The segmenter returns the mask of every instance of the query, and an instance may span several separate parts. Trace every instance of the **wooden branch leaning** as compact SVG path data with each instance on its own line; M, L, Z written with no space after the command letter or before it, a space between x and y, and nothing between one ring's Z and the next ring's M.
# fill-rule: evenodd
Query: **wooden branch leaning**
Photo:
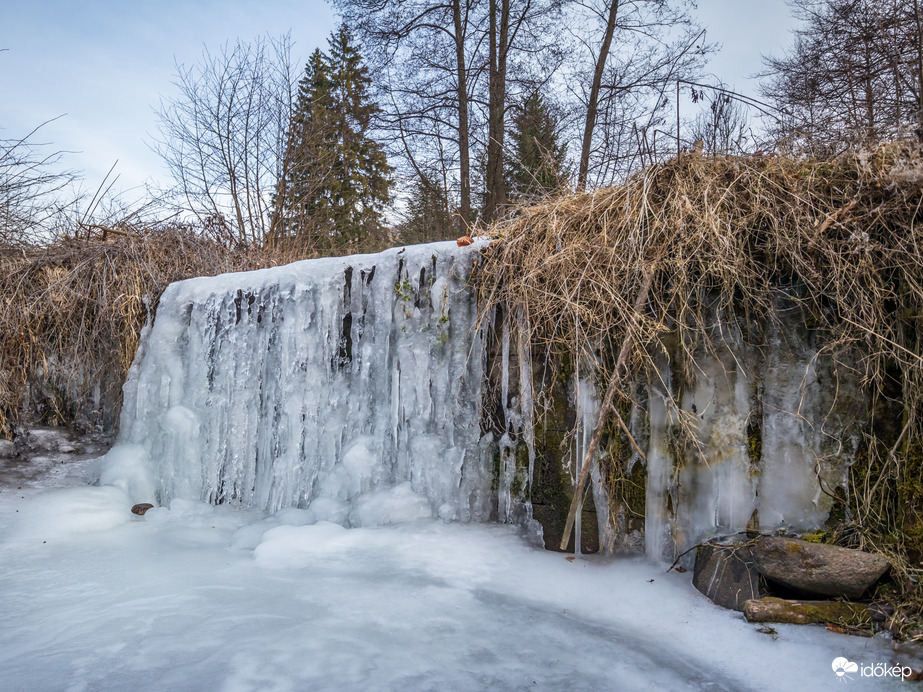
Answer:
M589 478L596 452L601 438L608 412L612 408L619 385L627 370L627 361L634 338L630 330L625 336L603 401L599 410L595 427L582 462L581 470L573 496L562 537L560 550L566 550L580 501ZM633 307L636 314L640 312L647 300L656 266L652 265L644 274Z

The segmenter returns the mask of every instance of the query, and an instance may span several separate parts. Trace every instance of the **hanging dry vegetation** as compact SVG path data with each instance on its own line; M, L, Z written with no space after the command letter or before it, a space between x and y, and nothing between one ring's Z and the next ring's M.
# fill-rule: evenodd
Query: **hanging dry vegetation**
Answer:
M48 424L99 426L101 420L85 420L85 412L102 407L99 400L108 398L117 404L110 415L117 414L119 392L136 349L141 328L165 287L173 281L191 277L260 268L276 263L264 252L232 249L180 227L142 231L108 229L83 239L67 238L42 246L0 249L0 439L10 437L24 407Z
M490 229L495 238L478 280L485 311L500 305L522 311L534 347L553 357L579 359L596 367L601 394L610 383L610 420L634 397L636 377L658 377L666 358L688 383L695 379L695 353L728 347L720 342L733 332L751 335L769 320L778 320L781 300L815 338L820 352L861 383L870 398L889 398L904 416L869 433L863 463L852 468L850 484L842 499L851 542L887 552L908 573L923 556L923 338L923 155L916 141L887 144L871 152L822 161L768 156L704 158L691 153L644 170L623 185L520 210L513 219ZM691 441L696 420L676 407Z
M860 344L868 354L862 365L869 384L880 382L886 363L895 362L914 377L923 364L915 339L917 322L923 307L923 160L915 143L887 145L870 154L820 162L771 157L707 159L691 155L646 169L623 185L522 210L513 220L492 229L498 240L489 247L489 271L481 274L481 289L490 306L502 303L525 306L536 342L561 344L573 350L617 346L630 334L638 347L631 352L634 366L650 364L650 347L666 329L679 325L688 355L693 341L703 338L707 310L744 308L768 317L783 285L793 286L786 296L802 304L817 328L827 332L830 350ZM651 273L652 287L641 311L632 308L645 276Z

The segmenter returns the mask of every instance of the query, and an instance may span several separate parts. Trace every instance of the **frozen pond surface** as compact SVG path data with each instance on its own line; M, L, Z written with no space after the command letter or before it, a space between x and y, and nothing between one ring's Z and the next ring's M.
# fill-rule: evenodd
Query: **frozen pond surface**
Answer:
M861 664L902 662L885 640L841 636L816 627L777 626L777 638L761 634L738 614L715 607L692 587L690 574L665 573L663 567L639 560L576 560L530 547L508 526L451 524L430 520L350 530L325 522L305 526L307 513L290 509L271 516L179 500L139 518L129 514L130 500L119 488L87 485L98 472L96 462L71 456L65 465L52 455L41 474L9 473L13 463L0 460L0 592L4 597L0 628L0 667L3 690L535 690L769 690L888 689L901 684L880 679L837 679L830 664L839 655Z

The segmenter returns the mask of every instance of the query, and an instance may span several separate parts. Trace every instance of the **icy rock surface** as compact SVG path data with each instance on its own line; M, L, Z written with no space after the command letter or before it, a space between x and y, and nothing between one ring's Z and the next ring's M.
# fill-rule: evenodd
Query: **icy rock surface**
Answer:
M698 347L693 354L695 379L679 396L671 384L677 376L665 361L649 385L646 508L646 552L649 558L673 562L673 558L709 537L740 533L749 527L768 532L779 530L809 531L823 526L832 505L832 489L845 487L849 466L855 457L865 402L856 378L820 355L808 332L790 315L780 310L781 322L768 321L764 349L749 346L735 327L715 318L712 348ZM694 432L694 439L680 451L676 443L678 427L684 420Z
M163 294L153 327L144 337L126 386L119 444L109 455L118 469L107 478L137 501L151 501L140 466L149 465L161 505L179 498L234 504L274 512L289 506L310 510L312 519L352 526L384 524L425 517L467 521L487 520L490 513L491 460L480 442L479 416L485 342L475 327L477 305L465 284L480 247L459 248L453 243L439 243L368 255L305 261L273 269L189 280L171 285Z

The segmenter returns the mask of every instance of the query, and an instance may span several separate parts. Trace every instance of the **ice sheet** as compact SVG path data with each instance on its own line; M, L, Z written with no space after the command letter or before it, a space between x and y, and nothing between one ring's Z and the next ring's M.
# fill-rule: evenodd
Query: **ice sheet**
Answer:
M449 523L430 519L351 529L313 519L309 510L284 510L274 515L179 499L140 518L129 514L130 499L117 487L91 487L71 478L56 488L0 488L0 591L4 596L4 616L0 620L0 663L4 690L359 690L506 689L589 690L847 690L832 671L831 661L840 655L864 664L895 661L886 641L841 636L817 627L776 626L777 639L760 633L737 613L717 608L692 588L688 574L665 573L663 567L634 559L566 561L565 556L532 548L510 526ZM890 689L887 681L854 678L847 689Z

